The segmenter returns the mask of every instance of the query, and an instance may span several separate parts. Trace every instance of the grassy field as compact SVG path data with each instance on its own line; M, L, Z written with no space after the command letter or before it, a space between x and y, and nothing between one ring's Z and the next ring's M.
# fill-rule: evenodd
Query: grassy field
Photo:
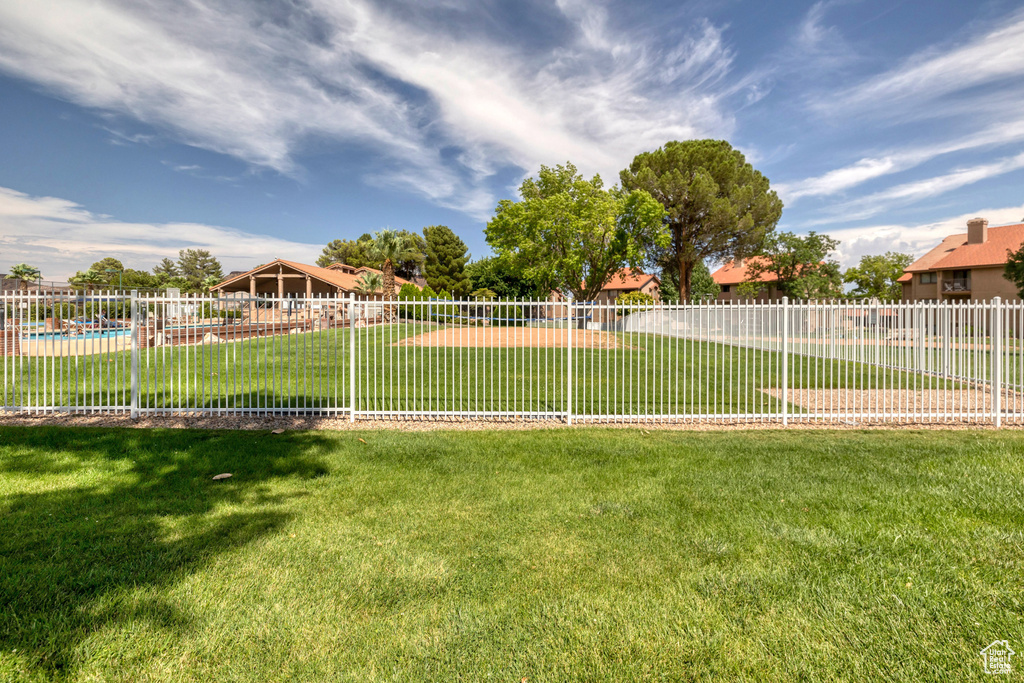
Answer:
M360 411L456 411L563 412L568 402L567 351L539 346L514 348L444 348L401 345L403 339L436 329L435 325L398 325L358 329L356 383ZM704 341L693 341L651 334L620 333L609 335L617 349L573 349L572 393L575 414L695 414L778 413L781 402L760 391L781 385L781 354ZM145 408L185 407L330 408L350 406L349 331L336 330L199 346L162 347L145 350L140 357L141 387L140 405ZM125 351L66 359L7 359L2 380L7 405L127 406L129 402L130 363ZM883 369L863 363L820 360L789 354L789 386L795 388L944 388L956 385L930 376ZM545 330L535 330L539 341Z
M1024 464L1021 432L652 432L597 429L518 432L348 433L161 431L6 427L0 438L0 680L208 681L637 680L982 680L980 648L1005 637L1018 652L1024 644ZM219 483L210 477L224 471L235 476Z

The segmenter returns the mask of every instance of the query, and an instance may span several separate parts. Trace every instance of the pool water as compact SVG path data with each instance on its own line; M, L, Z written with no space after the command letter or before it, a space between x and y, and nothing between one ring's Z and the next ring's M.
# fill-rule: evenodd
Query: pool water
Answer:
M75 335L71 336L56 332L40 333L30 333L26 335L28 341L50 341L52 340L65 341L88 340L93 339L105 339L122 337L128 334L129 330L88 330Z

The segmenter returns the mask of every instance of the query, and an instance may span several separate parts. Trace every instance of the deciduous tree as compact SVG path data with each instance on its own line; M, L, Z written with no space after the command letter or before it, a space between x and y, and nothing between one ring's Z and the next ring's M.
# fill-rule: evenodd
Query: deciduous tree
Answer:
M807 299L837 297L842 295L840 265L830 257L839 242L826 235L816 233L812 231L805 236L799 236L788 232L772 233L767 236L757 258L750 259L747 266L747 282L753 287L763 281L766 273L772 273L776 279L775 285L782 294L794 299Z
M596 175L590 180L585 180L571 163L553 168L542 166L538 177L525 180L520 189L521 201L501 200L485 231L489 244L520 275L536 282L538 286L572 294L576 300L592 301L616 271L627 265L638 268L644 262L649 249L665 247L668 238L662 226L664 208L644 190L625 192L615 188L605 191L601 178Z
M505 300L546 298L548 293L540 291L537 282L520 274L507 259L495 257L486 257L470 263L466 267L466 272L470 278L472 290L487 290L495 292L495 298Z
M112 257L106 257L90 265L89 269L99 273L104 285L118 282L118 275L122 274L122 285L124 268L122 261Z
M1018 289L1018 296L1024 299L1024 243L1015 251L1007 249L1007 261L1004 271L1004 276L1009 280L1015 284Z
M366 266L375 267L379 265L371 258L370 253L372 246L372 235L365 234L356 240L348 240L336 239L330 242L323 248L321 256L317 260L317 265L325 268L336 263L341 263L357 268Z
M744 155L724 141L715 140L670 141L657 151L639 154L619 176L624 189L644 189L664 206L671 239L666 246L652 253L652 260L664 270L677 272L681 299L691 299L693 271L697 263L706 259L722 262L754 254L763 240L775 227L782 214L783 203L771 188L768 179L746 162Z
M859 298L876 298L882 300L899 300L903 291L897 279L902 276L905 269L915 260L909 255L896 252L888 252L883 255L874 255L862 256L858 265L846 270L843 277L844 282L856 285L849 295Z

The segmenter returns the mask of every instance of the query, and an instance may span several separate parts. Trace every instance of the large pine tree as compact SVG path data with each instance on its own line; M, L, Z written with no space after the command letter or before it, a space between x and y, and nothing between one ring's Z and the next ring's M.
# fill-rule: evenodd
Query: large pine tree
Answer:
M458 298L465 298L472 290L472 282L466 271L466 265L470 259L466 244L446 226L438 225L425 227L423 231L426 242L426 259L424 267L424 275L428 285L436 291L446 290Z

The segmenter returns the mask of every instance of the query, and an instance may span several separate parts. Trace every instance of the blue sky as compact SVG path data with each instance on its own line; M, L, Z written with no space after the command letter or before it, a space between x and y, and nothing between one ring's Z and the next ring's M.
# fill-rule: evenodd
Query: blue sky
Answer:
M779 229L828 232L842 241L839 256L846 266L864 254L896 249L918 254L977 214L997 225L1024 220L1024 6L1018 2L555 2L296 0L38 0L0 3L0 272L23 260L41 267L46 278L61 279L107 254L144 269L183 247L209 247L229 269L246 268L275 257L312 261L326 242L389 227L416 229L444 223L461 235L476 257L488 253L482 230L499 199L513 197L520 181L540 168L570 160L585 174L599 173L611 185L635 154L676 138L727 138L769 177L787 205Z

